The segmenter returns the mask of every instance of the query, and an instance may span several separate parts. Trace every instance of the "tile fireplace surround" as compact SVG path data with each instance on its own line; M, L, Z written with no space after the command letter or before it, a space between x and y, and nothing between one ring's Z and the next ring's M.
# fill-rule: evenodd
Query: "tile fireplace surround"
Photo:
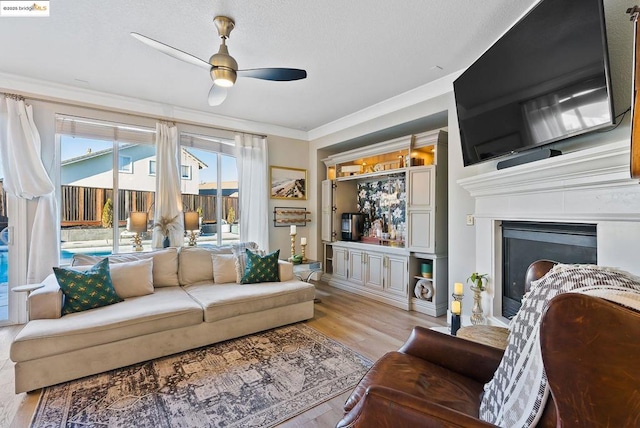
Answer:
M491 324L505 325L508 320L501 316L502 292L501 263L502 258L500 222L504 220L588 223L597 224L597 256L599 265L617 267L639 275L638 250L640 239L640 185L637 180L629 178L629 140L599 146L570 153L544 160L481 174L456 181L475 198L476 265L474 271L489 273L491 280L487 292L483 293L483 308Z

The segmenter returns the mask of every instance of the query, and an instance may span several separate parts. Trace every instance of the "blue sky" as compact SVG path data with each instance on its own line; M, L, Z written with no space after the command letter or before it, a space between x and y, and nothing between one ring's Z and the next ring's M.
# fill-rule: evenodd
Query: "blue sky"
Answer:
M77 137L71 137L63 136L61 139L61 159L65 160L85 154L90 147L93 152L112 148L112 141L96 140ZM216 158L217 154L203 150L192 148L187 148L188 151L207 165L207 168L200 170L200 180L203 182L213 182L217 181L217 165ZM222 181L237 181L237 169L235 163L235 158L224 155L222 157Z
M61 159L65 160L85 154L90 147L93 152L112 148L112 142L101 140L96 140L77 137L71 137L63 136L61 140ZM216 158L217 154L198 149L188 148L187 150L202 161L209 167L200 170L200 177L202 182L213 182L217 181L217 165ZM237 169L235 163L235 158L226 155L222 155L222 181L237 181ZM0 178L4 178L4 174L1 162L0 165Z

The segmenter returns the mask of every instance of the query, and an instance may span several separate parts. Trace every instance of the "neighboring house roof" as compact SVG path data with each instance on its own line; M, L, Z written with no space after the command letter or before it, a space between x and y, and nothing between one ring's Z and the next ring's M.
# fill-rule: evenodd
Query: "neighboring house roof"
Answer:
M225 181L221 182L221 188L224 189L233 189L237 190L238 188L238 182L237 180L235 181ZM201 189L199 190L204 190L217 189L217 182L208 182L204 183L200 183L199 188Z
M84 161L93 158L98 157L112 153L114 149L110 148L108 149L100 150L94 152L90 151L82 155L67 159L62 161L61 164L63 166ZM181 148L182 153L183 153L197 162L199 169L207 168L207 164L206 164L184 148ZM119 148L120 153L134 147L139 144L122 144Z
M221 184L222 196L238 196L238 181L222 181ZM217 191L217 182L207 182L205 183L200 183L199 188L199 195L215 195Z

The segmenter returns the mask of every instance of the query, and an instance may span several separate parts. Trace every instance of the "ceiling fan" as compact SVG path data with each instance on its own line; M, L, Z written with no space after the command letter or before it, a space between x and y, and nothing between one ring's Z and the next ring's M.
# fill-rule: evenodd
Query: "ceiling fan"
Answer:
M208 96L208 103L212 106L220 105L225 99L227 95L227 88L233 86L238 76L275 81L288 81L304 79L307 75L306 70L290 68L261 68L240 70L236 61L228 52L226 41L235 25L233 19L223 16L218 16L213 19L222 41L218 52L210 57L208 62L175 48L135 32L130 34L140 41L172 57L209 70L213 83Z

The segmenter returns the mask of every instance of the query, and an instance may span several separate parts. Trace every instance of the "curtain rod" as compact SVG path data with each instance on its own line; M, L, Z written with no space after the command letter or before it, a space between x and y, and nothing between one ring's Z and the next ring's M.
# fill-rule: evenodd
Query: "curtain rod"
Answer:
M245 135L249 135L262 138L267 138L267 135L257 134L231 129L219 128L210 126L195 122L176 122L173 118L145 116L139 113L123 112L115 110L111 110L94 106L85 106L63 101L56 101L49 99L4 92L0 92L4 96L12 99L25 101L29 100L34 101L39 101L49 103L56 105L65 105L73 107L89 108L98 111L122 114L129 116L167 122L175 124L192 125L199 126L213 130L237 133Z

